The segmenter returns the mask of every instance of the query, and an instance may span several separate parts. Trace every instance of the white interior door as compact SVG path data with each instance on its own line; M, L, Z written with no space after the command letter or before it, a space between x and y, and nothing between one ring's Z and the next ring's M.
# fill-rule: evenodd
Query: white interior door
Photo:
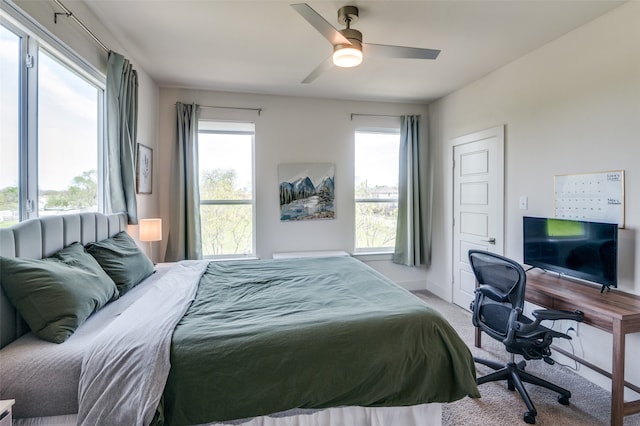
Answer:
M454 160L453 177L453 201L453 302L467 310L474 296L475 279L469 264L467 252L471 249L480 249L503 255L504 239L503 227L504 213L504 126L497 127L457 138L453 142L453 156Z

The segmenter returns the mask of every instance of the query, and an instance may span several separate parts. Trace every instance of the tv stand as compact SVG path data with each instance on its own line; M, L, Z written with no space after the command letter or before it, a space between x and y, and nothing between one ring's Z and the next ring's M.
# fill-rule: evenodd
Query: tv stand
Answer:
M627 334L640 332L640 296L619 291L610 291L603 293L596 286L568 279L558 275L537 270L527 271L526 300L544 308L574 311L578 310L584 313L584 323L612 334L612 368L611 373L592 365L578 357L566 352L561 353L611 378L611 426L622 426L624 416L640 412L640 400L624 402L624 390L625 386L638 391L638 387L624 381L625 358L625 343ZM481 346L481 330L476 327L476 348Z

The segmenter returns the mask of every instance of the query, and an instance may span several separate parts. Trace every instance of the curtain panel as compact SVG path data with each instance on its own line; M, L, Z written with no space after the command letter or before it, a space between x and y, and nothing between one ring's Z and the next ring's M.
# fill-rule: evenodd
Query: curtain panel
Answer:
M401 116L399 164L399 185L397 230L393 262L409 266L430 265L431 245L431 186L428 145L426 139L420 137L420 116Z
M126 212L128 216L128 224L138 224L137 209L135 172L138 102L138 86L137 71L133 69L131 63L121 55L113 51L109 52L106 77L106 171L107 177L106 181L107 191L106 210L110 213Z
M198 166L198 106L194 104L183 104L179 102L176 105L176 129L172 153L170 199L170 227L165 261L171 262L189 259L201 259L200 210Z

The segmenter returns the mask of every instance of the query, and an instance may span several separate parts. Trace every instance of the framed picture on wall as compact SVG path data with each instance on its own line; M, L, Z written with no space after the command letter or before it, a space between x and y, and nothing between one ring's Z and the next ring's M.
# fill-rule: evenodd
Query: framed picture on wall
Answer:
M278 168L280 203L280 215L281 221L295 221L325 219L335 219L335 191L334 187L335 165L327 163L298 163L296 164L280 164Z
M152 149L142 144L138 143L137 146L136 179L136 189L138 194L152 194L152 167L153 163L152 156L153 154Z

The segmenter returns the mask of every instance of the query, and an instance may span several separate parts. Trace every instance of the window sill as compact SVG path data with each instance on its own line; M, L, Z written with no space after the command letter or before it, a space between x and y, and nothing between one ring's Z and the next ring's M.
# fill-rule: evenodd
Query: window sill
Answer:
M253 260L259 260L259 258L255 256L230 256L228 257L203 257L203 260L211 261L215 262L222 261L232 261Z
M359 260L364 261L377 261L379 260L388 261L392 260L393 256L393 252L356 252L351 255Z

